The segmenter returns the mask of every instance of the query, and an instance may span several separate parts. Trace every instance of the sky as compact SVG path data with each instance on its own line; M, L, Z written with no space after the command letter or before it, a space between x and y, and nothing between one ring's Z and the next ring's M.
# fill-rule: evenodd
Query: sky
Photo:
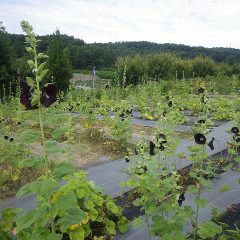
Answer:
M20 22L23 20L28 20L38 35L50 34L59 29L61 33L66 34L82 39L87 43L100 42L137 41L149 41L159 43L172 43L183 44L193 46L216 47L225 47L240 48L240 0L117 0L14 0L0 0L0 20L6 28L9 33L22 33Z

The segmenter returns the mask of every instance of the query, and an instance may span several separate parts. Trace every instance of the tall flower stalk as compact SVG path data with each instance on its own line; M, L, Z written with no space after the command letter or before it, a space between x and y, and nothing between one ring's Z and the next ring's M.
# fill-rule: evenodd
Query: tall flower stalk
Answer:
M38 41L31 25L26 21L22 21L21 26L24 32L27 34L26 39L27 44L30 45L25 49L33 55L34 61L30 59L27 62L30 68L34 74L35 79L34 80L30 77L27 77L27 83L33 90L32 94L31 105L33 106L37 105L39 122L40 127L41 141L44 157L44 163L45 175L48 180L50 177L49 165L48 156L46 149L46 143L42 113L43 109L41 102L41 94L40 83L48 71L48 69L45 69L46 62L44 62L39 65L39 59L46 59L48 56L41 53L37 53L37 43ZM51 229L54 234L55 232L55 226L52 208L51 193L48 196L48 204L50 216Z

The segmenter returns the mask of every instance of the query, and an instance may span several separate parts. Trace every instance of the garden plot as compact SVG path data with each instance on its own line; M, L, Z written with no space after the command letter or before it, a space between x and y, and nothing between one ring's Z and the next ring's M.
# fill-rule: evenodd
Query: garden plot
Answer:
M128 174L123 170L130 165L123 159L122 160L114 161L104 164L98 166L92 167L88 169L88 179L94 181L96 184L104 189L105 193L109 194L114 197L118 196L130 190L129 188L122 188L118 185L120 181L126 181L128 178ZM231 128L232 124L233 123L229 122L218 127L208 134L207 138L211 139L213 135L218 143L214 151L207 149L208 156L214 155L218 152L222 151L227 148L227 141L231 140L231 136L225 132ZM23 208L25 211L34 208L36 203L36 200L34 195L18 198L13 198L9 200L3 201L0 205L0 210L1 210L7 207L16 207ZM176 156L178 153L185 152L186 156L184 159L176 158L177 169L181 169L191 164L192 162L188 160L189 153L188 146L192 146L196 144L192 141L187 141L185 140L177 147L176 152ZM134 156L132 161L138 161L142 156Z
M225 173L221 174L221 178L212 180L212 191L207 190L203 188L202 193L203 197L207 199L209 204L205 207L200 209L199 216L199 223L200 223L206 220L211 219L211 213L212 208L216 208L220 211L226 211L233 204L239 203L239 195L240 187L238 182L239 178L239 173L232 171L230 171ZM148 240L149 238L147 229L146 225L139 229L134 229L132 226L125 235L117 235L115 239L120 240L136 240L134 239ZM185 201L183 202L183 206L191 206L193 210L197 207L194 202L195 196L191 195L185 195ZM192 225L188 222L187 222L184 230L185 234L189 234L192 229ZM224 184L228 184L230 189L229 191L223 192L222 193L221 189ZM151 239L160 239L154 237Z

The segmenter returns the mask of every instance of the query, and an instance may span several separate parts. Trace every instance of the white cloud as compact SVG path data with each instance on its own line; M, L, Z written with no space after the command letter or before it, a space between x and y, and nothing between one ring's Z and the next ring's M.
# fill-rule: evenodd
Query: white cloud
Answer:
M216 46L240 48L240 20L238 16L240 9L240 0L134 0L117 0L47 0L38 1L30 0L0 0L0 21L3 21L9 32L21 33L20 25L20 21L24 19L28 20L34 27L35 31L39 34L49 34L59 28L61 32L81 38L88 42L142 41L143 40L161 43L167 42L210 47Z

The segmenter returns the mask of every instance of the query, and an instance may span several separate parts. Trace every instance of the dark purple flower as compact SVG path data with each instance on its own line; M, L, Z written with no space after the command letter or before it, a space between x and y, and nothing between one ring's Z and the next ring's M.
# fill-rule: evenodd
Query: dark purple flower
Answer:
M31 102L32 92L33 94L33 89L29 86L27 82L21 78L20 79L20 100L21 104L25 106L25 110L30 110L39 108L37 107L39 106L32 106Z
M155 142L154 144L151 140L149 145L150 151L149 152L150 156L151 156L155 155L154 151L155 147Z
M200 124L203 124L207 121L203 119L199 119L201 120L198 120L199 125Z
M6 140L10 139L9 138L9 136L5 135L4 138Z
M206 138L203 134L199 133L197 133L194 135L195 141L196 143L201 145L206 143Z
M15 141L13 140L15 139L11 137L9 140L11 142Z
M131 162L130 161L128 157L125 157L125 161L127 162Z
M198 89L198 94L206 92L205 91L205 89L201 87L201 88Z
M237 127L232 127L231 132L234 134L238 134L239 132L239 128Z
M21 89L20 100L21 104L24 105L26 110L38 109L38 105L32 106L31 100L34 89L30 87L26 81L21 78L20 81L20 91ZM57 96L57 89L56 85L51 83L44 87L43 87L41 96L40 97L40 101L43 106L48 108L51 105L58 100L57 99L56 94Z
M213 152L214 148L213 141L215 140L214 136L212 139L208 144L209 147Z
M42 94L40 98L40 101L43 106L47 108L55 102L57 101L57 88L55 84L51 83L52 84L49 84L45 87L43 87L42 92Z
M162 151L166 148L162 145L162 142L159 147L159 150Z
M162 133L160 133L160 134L156 136L157 141L161 144L163 143L167 143L166 136Z
M179 206L182 206L182 202L185 201L185 197L183 192L182 194L180 194L178 201Z
M169 101L168 104L169 107L172 107L173 106L173 102L171 101Z

